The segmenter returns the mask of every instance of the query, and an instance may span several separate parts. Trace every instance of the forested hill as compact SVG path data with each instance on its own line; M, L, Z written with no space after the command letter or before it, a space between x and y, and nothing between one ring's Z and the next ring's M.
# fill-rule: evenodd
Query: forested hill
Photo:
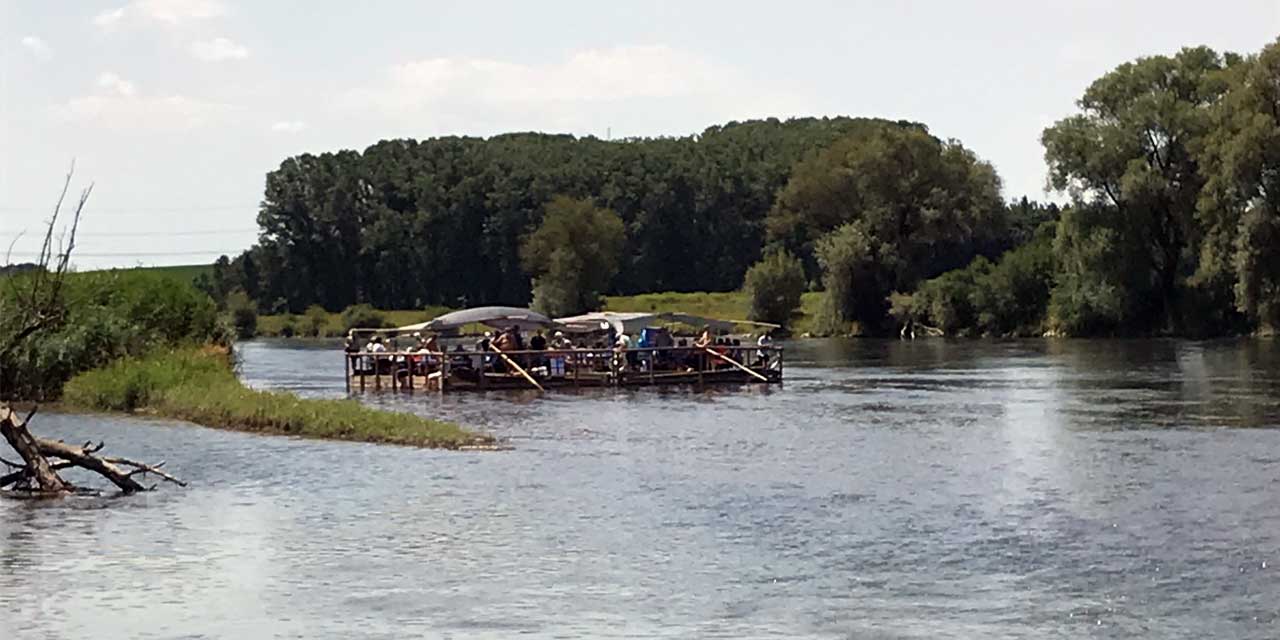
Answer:
M626 231L621 263L608 289L616 294L652 291L724 291L738 288L748 267L760 258L766 240L765 218L796 162L840 139L884 128L927 131L922 124L841 117L734 122L687 137L611 141L562 135L512 133L486 139L465 137L382 141L361 152L345 151L289 158L267 176L265 197L259 217L261 241L222 271L229 287L241 287L266 310L299 312L313 303L335 311L357 302L385 308L416 308L427 305L523 304L530 299L531 283L520 261L520 242L539 225L545 205L556 195L587 199L620 215Z

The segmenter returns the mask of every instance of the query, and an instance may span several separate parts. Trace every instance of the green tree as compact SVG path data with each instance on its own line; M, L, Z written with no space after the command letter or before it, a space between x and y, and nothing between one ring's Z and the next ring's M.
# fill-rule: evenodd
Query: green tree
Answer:
M1203 280L1228 283L1233 288L1235 307L1252 322L1270 331L1280 326L1280 38L1257 55L1221 74L1229 89L1213 113L1214 127L1198 156L1207 180L1199 202L1200 213L1208 228L1199 277Z
M358 328L365 329L378 329L387 327L389 323L385 315L368 304L351 305L342 311L341 318L344 334Z
M919 129L881 127L867 134L845 137L797 166L769 215L768 228L771 242L794 251L807 265L811 277L821 268L826 294L824 329L842 333L854 321L865 332L881 331L887 317L887 296L894 291L910 291L921 281L966 264L976 255L999 246L999 236L1006 233L1005 208L1000 199L1000 182L993 168L957 142L942 142Z
M306 310L304 314L305 319L304 326L307 336L314 337L323 337L326 333L326 328L328 324L328 314L322 306L318 305L311 305Z
M227 297L226 308L230 315L233 326L236 332L237 338L244 339L252 338L257 332L258 315L256 305L242 290L232 291Z
M806 287L806 280L801 262L786 251L777 251L771 253L746 271L743 288L750 302L749 320L785 325L789 323L791 316L800 305L802 295Z
M1210 109L1225 91L1221 71L1237 59L1202 47L1184 49L1175 55L1146 57L1121 65L1092 84L1077 103L1082 113L1063 119L1044 131L1042 138L1052 186L1069 193L1083 206L1075 216L1064 217L1059 250L1084 252L1078 256L1063 255L1067 290L1057 295L1064 327L1095 327L1132 332L1154 330L1178 331L1181 327L1180 298L1189 277L1197 271L1198 249L1204 230L1195 213L1203 181L1194 150L1202 143L1211 126ZM1140 274L1113 272L1083 272L1078 269L1109 267L1139 270ZM1078 224L1094 224L1097 228L1067 228Z
M565 316L599 308L601 295L618 272L626 233L621 218L611 210L597 207L588 200L556 196L546 205L543 220L537 229L525 239L521 249L521 257L527 273L533 277L533 308L553 316Z

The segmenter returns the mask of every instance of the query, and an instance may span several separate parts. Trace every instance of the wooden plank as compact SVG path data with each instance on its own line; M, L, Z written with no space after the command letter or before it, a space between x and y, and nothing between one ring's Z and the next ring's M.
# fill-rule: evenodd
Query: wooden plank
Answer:
M730 364L739 369L748 373L758 379L764 382L769 382L768 378L738 362L733 359L718 353L709 348L703 348L708 353Z

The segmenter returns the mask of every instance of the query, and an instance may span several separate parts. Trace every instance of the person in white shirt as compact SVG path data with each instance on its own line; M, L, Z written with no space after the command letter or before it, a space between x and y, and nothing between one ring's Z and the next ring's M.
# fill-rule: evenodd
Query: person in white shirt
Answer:
M772 346L774 342L769 332L764 332L757 338L757 346L761 348L756 352L761 366L768 366L769 362L769 357L770 351L766 348Z

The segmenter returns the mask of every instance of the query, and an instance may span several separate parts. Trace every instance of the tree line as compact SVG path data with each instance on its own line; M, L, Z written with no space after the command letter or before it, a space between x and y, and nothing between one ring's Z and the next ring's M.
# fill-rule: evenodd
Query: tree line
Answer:
M958 141L937 139L924 124L844 117L735 122L686 137L613 141L531 133L479 138L381 141L368 149L289 158L267 176L259 243L235 259L222 258L204 287L218 298L240 290L262 311L296 313L314 304L333 311L358 303L383 308L528 303L557 314L596 307L601 293L746 290L756 319L785 322L805 289L823 291L819 326L825 333L883 333L921 324L951 335L1227 334L1273 326L1280 317L1280 241L1280 46L1279 42L1249 57L1195 47L1125 63L1095 81L1078 101L1078 112L1047 128L1041 137L1053 189L1070 197L1068 206L1004 199L996 170Z
M553 198L584 200L616 214L625 233L615 276L608 279L606 291L624 294L652 291L723 291L738 288L746 269L762 255L766 216L795 163L812 150L859 131L875 128L924 129L920 124L858 118L809 118L731 123L685 137L608 141L590 137L521 133L482 138L461 137L382 141L364 150L295 156L268 174L259 216L260 242L237 258L220 260L216 274L204 286L217 294L240 288L266 312L298 312L315 303L333 312L361 302L384 308L457 307L496 303L524 305L532 299L532 275L527 267L544 262L521 251L521 245L536 230Z

